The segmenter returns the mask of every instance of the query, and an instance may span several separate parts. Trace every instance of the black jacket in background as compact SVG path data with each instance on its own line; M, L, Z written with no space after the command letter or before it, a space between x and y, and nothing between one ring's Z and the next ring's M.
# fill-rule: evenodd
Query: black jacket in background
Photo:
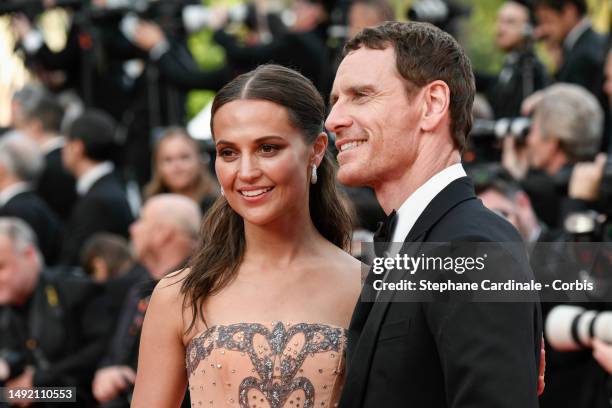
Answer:
M563 63L556 73L555 79L559 82L565 82L580 85L584 87L596 96L602 107L604 115L604 133L602 139L601 148L602 152L611 147L609 138L612 128L610 124L610 110L609 101L603 90L604 79L604 69L607 50L607 41L605 36L596 32L590 26L576 41L573 47L568 50L564 48Z
M129 238L129 227L134 219L122 184L113 172L97 180L87 193L78 199L69 222L66 227L62 250L61 263L67 265L78 265L81 248L89 237L99 232L109 232Z
M65 169L62 159L62 148L58 147L50 151L44 156L45 164L44 170L39 177L36 187L36 191L40 196L59 217L64 223L68 221L77 198L76 191L76 182L74 177Z
M524 99L534 92L547 86L549 80L544 66L531 49L509 53L506 57L500 73L494 76L475 73L477 91L484 93L493 110L496 119L516 117L521 116L521 105Z
M239 70L249 71L262 64L269 63L278 64L296 70L312 81L322 95L326 98L329 92L331 69L329 61L328 50L318 34L314 31L308 32L291 32L281 33L269 43L250 46L242 46L235 37L228 34L222 29L214 33L214 40L225 49L228 62Z
M0 207L0 216L16 217L21 219L27 223L34 231L37 237L39 247L44 257L46 264L51 266L56 264L59 258L62 232L60 222L57 217L40 197L34 191L25 191L16 195L7 202L4 206Z
M542 328L539 303L489 303L460 301L450 292L446 299L429 302L411 302L394 299L392 292L381 292L377 302L358 302L351 321L348 336L346 381L340 403L341 408L394 408L399 407L422 408L534 408L538 407L537 384ZM518 232L505 220L485 208L475 195L470 178L464 177L452 182L434 198L418 219L405 240L417 252L407 249L413 257L419 253L424 242L522 242ZM494 278L512 276L518 279L533 278L525 252L512 245L507 250L506 268L502 271L486 269ZM374 275L371 270L362 294L372 290ZM398 282L404 274L392 270L387 280Z
M22 354L27 364L35 366L34 386L40 387L77 386L77 407L87 406L84 401L90 399L92 377L108 339L110 327L107 313L104 307L101 287L85 277L72 274L43 271L40 276L39 281L28 303L23 307L0 306L0 350L11 350ZM27 339L33 339L28 343L36 345L36 352L31 352L26 345ZM54 405L46 403L41 405L49 407Z

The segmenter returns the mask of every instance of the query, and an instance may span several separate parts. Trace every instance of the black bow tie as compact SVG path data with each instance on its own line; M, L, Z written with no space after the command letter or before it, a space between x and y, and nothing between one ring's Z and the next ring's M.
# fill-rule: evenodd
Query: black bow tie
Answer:
M392 240L394 231L397 221L397 213L394 209L385 219L384 221L378 223L378 228L374 235L373 240L375 244L375 251L377 256L384 256L383 253L387 248L387 245L382 245L382 243L388 244Z

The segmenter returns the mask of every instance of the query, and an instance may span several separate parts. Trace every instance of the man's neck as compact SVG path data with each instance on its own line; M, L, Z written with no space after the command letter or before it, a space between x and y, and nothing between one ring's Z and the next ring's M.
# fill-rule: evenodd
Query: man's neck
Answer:
M455 148L451 146L442 147L436 146L430 146L430 152L422 151L417 153L417 158L412 165L408 167L401 177L395 179L385 180L374 186L377 199L384 211L388 214L397 209L420 187L435 175L446 168L455 164L460 163L461 159L459 151Z
M165 246L163 251L159 251L153 254L147 259L143 259L142 263L149 271L151 275L156 279L162 279L164 276L180 267L183 262L192 254L193 246L181 244L182 245L174 245L170 244Z
M568 160L565 154L561 152L556 152L548 162L545 168L546 173L551 176L555 175L560 169L568 163Z
M79 163L75 166L75 172L74 172L77 179L82 177L83 176L88 172L95 167L101 163L99 162L95 162L88 159L84 159Z
M10 187L16 184L21 182L21 180L15 179L17 178L7 176L7 177L0 178L0 192L1 192Z

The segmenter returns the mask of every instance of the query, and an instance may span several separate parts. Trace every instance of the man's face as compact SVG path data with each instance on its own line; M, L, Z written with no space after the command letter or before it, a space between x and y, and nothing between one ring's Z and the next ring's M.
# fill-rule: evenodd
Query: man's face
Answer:
M374 187L388 180L395 180L404 175L417 156L417 133L424 109L423 92L417 91L409 98L406 93L404 81L396 70L395 53L391 46L383 50L361 48L348 54L340 64L333 86L331 97L332 108L325 125L328 130L336 134L336 145L339 151L338 158L339 166L338 179L343 184L353 186L369 186Z
M130 235L134 253L137 259L142 262L154 249L154 244L155 232L157 224L157 220L155 210L151 205L145 205L139 218L130 225Z
M66 139L65 145L62 148L62 161L64 166L69 172L73 174L75 173L75 169L77 158L77 151L80 149L79 144L80 142L76 140Z
M530 131L527 137L527 153L530 165L536 169L545 169L550 159L551 159L558 148L558 142L556 139L542 134L541 125L541 119L536 113Z
M603 85L604 91L608 97L611 108L612 106L612 52L608 52L608 53L604 70L605 78L604 87Z
M0 235L0 305L14 305L20 303L26 299L33 289L33 276L36 270L35 251L31 248L23 250L19 250L7 236Z
M351 6L349 13L349 31L348 38L352 38L363 29L376 26L382 23L383 21L378 11L373 7L363 3L356 3Z
M495 40L497 47L506 52L511 51L521 46L525 37L529 16L527 8L515 2L510 1L503 4L498 12L496 26L496 35Z
M488 189L479 194L479 197L487 208L508 220L515 228L520 229L519 219L518 218L516 204L498 191L494 189Z
M557 45L561 45L564 41L567 35L576 23L574 10L566 6L561 12L546 6L541 5L536 7L535 12L538 24L535 30L535 34L537 38L552 42Z

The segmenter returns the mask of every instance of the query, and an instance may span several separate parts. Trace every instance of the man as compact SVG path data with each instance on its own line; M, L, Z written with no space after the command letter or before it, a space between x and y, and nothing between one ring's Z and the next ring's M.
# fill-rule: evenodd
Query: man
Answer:
M469 174L474 183L476 194L486 207L507 219L517 229L525 243L548 242L558 237L557 233L551 232L545 224L539 220L534 211L528 196L507 171L498 165L483 166L470 169Z
M538 0L533 4L538 22L535 32L537 38L547 41L550 46L559 48L560 54L560 61L555 78L558 82L567 82L582 85L595 95L602 101L603 70L606 48L606 37L593 31L590 21L587 15L587 5L585 0Z
M587 0L536 0L535 5L535 11L538 21L538 25L536 29L536 37L542 38L549 43L549 48L557 49L559 61L555 76L556 82L567 82L583 86L596 97L604 111L604 136L599 147L600 151L607 151L610 147L610 133L612 129L610 123L609 102L603 91L604 77L604 67L608 43L607 37L594 31L587 15Z
M124 188L114 171L114 166L111 160L116 153L115 132L115 123L109 115L97 110L85 111L71 126L62 152L64 165L77 179L77 192L79 197L67 226L62 250L61 263L69 265L78 265L81 247L87 239L97 232L108 232L127 237L129 226L134 219L127 200Z
M40 88L37 92L22 92L19 98L21 105L21 124L18 128L38 145L44 155L44 168L36 184L36 191L55 213L65 222L69 219L76 197L75 179L65 168L62 162L62 150L65 140L59 134L64 115L64 110L55 97Z
M505 139L502 160L504 166L518 179L529 196L539 217L552 228L560 227L573 202L566 200L568 196L568 187L574 163L592 160L599 150L603 129L603 112L595 97L585 89L577 85L569 84L556 84L544 90L533 111L533 121L525 148L518 147L511 138Z
M385 0L356 0L351 3L348 15L348 39L352 38L363 29L367 27L374 27L386 21L394 21L396 20L394 11L391 5Z
M43 159L37 145L16 131L11 134L3 136L0 140L0 216L10 216L22 219L35 231L41 251L44 257L44 261L48 266L57 264L60 249L61 225L57 217L37 193L33 191L33 187L43 167Z
M498 12L496 24L495 41L496 45L505 55L503 67L499 74L494 76L481 74L476 74L476 87L479 92L484 92L492 108L496 118L513 117L520 116L520 110L523 99L546 85L547 79L545 68L533 51L531 14L529 8L520 1L508 0L503 3Z
M345 57L338 70L331 95L331 111L326 123L327 130L335 133L340 167L338 177L343 184L372 186L384 211L397 219L395 229L383 240L407 243L409 252L418 250L424 242L520 242L520 236L510 224L484 207L475 197L473 186L460 164L460 154L471 126L471 111L475 90L471 65L463 50L451 36L426 23L386 23L376 28L364 30L347 44ZM347 376L340 407L394 407L405 406L429 408L446 407L537 407L537 381L542 331L538 305L534 303L492 303L458 302L449 294L447 301L423 302L393 302L393 293L380 291L376 303L359 301L349 328L347 354ZM487 272L524 279L532 277L525 252L508 245L505 269ZM372 270L361 294L369 298L374 291ZM385 279L395 282L405 275L392 270Z
M91 380L94 369L106 343L108 330L107 317L100 301L100 288L83 276L53 273L44 268L33 231L21 220L9 217L0 217L0 382L10 388L55 387L77 387L76 395L78 406L87 406L86 401L92 398L87 386ZM45 407L64 406L60 404L43 403Z
M134 286L130 292L122 309L112 342L103 361L95 375L93 383L93 393L97 400L106 406L121 407L129 407L129 390L134 383L140 333L144 315L154 284L170 272L181 269L191 255L196 245L202 215L198 205L188 198L173 194L162 194L149 199L144 206L141 217L133 223L130 229L134 251L137 259L149 272L149 278Z

